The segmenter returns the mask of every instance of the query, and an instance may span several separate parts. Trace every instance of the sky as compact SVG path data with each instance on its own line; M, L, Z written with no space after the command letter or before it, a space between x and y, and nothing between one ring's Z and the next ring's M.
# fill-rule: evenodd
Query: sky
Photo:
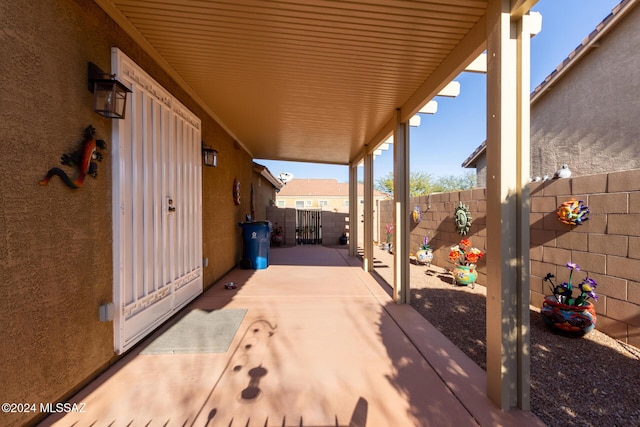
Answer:
M473 169L462 169L461 165L486 138L486 78L484 74L462 73L455 80L461 83L460 95L455 98L436 97L438 112L433 115L422 114L420 127L410 127L410 171L427 173L435 177L452 175L459 176ZM542 31L531 39L531 91L541 83L588 35L611 11L621 0L540 0L532 10L542 13ZM255 161L265 166L276 176L282 172L291 172L295 178L333 178L341 182L348 182L348 167L344 166L276 161L259 159ZM393 154L391 148L375 158L373 171L375 181L393 171ZM359 179L362 179L363 169L359 167Z

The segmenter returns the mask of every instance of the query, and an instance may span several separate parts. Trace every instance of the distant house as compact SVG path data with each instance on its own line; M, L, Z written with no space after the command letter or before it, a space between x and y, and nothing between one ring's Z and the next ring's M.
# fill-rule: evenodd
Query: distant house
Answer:
M531 176L535 177L553 173L566 163L574 176L611 172L640 168L640 103L640 54L640 9L637 0L623 0L613 10L584 40L531 94ZM486 140L461 165L466 168L476 168L478 187L486 186Z
M349 206L349 183L341 183L334 179L298 179L296 178L288 182L280 191L276 196L276 206L283 208L311 209L313 208L338 212L348 212ZM358 184L358 204L364 204L364 185ZM378 201L387 198L385 194L378 191L374 191L374 206L377 206Z

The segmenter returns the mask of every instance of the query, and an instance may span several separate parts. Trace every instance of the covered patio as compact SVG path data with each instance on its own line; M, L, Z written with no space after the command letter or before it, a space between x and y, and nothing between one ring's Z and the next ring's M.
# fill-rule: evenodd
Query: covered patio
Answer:
M226 0L39 0L19 8L5 7L0 17L8 42L2 44L5 119L0 126L7 143L0 160L11 185L0 186L2 242L0 249L4 289L2 340L10 344L1 349L5 402L63 402L111 365L115 365L77 397L87 403L85 416L116 425L149 423L205 425L208 418L267 424L327 425L344 424L366 412L368 425L398 426L435 423L495 425L530 409L529 280L529 40L536 22L530 10L537 0L286 0L233 2ZM409 122L461 73L470 70L487 72L487 331L486 377L407 305L409 298ZM357 223L357 167L364 165L364 227L360 237L353 226L348 251L296 248L275 253L272 268L254 272L232 270L241 260L242 238L237 224L268 206L276 196L258 194L270 187L254 170L254 159L286 160L341 165L350 168L349 223ZM228 352L210 355L140 355L137 345L194 299L194 307L210 310L243 307L248 311ZM394 178L394 277L391 289L380 290L373 277L373 155L393 136ZM78 138L80 130L91 129L108 145L104 158L99 174L79 189L55 179L48 185L44 173L83 178L97 166L83 161L83 169L59 162L97 141ZM251 323L262 321L274 329L263 359L254 362L241 345ZM92 94L99 67L130 90L126 104ZM252 380L237 359L244 357L266 375L255 379L251 404L239 396ZM45 413L2 414L10 427L39 422ZM95 113L115 105L126 106L123 121ZM237 290L226 290L220 285L232 280L242 284ZM207 162L203 150L218 154L217 162ZM363 241L363 262L357 259L357 241ZM60 424L73 424L73 413Z
M529 412L517 409L502 412L486 396L486 374L410 306L395 304L390 295L391 287L362 270L361 259L348 255L347 250L318 246L273 248L269 268L262 270L233 270L164 326L76 395L70 402L83 403L83 412L53 415L41 422L42 426L95 425L346 426L430 426L534 426L543 424ZM246 313L226 352L190 354L140 354L178 319L194 310L222 311L246 308ZM236 282L238 289L224 289L227 282Z
M489 280L487 320L488 372L487 390L491 400L502 410L530 408L529 383L529 217L527 185L529 178L529 60L530 38L539 28L539 17L529 12L538 0L372 1L299 1L249 2L244 6L223 2L145 2L143 6L133 0L96 0L99 5L189 94L254 158L315 162L350 166L350 223L357 223L357 166L364 166L364 229L361 237L354 226L350 231L350 255L356 255L355 241L363 240L363 268L367 273L373 270L373 159L377 149L393 138L395 258L392 300L399 304L409 303L409 194L409 123L463 71L479 71L487 73L487 230L488 242L487 275Z

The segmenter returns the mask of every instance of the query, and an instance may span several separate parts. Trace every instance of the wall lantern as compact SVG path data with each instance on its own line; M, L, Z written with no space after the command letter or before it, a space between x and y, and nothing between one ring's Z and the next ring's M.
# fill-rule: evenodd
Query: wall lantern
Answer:
M89 89L94 95L94 111L103 116L108 118L125 119L127 93L132 92L123 84L115 79L115 75L110 75L105 73L97 66L89 61L88 68L88 75Z
M203 140L202 145L203 160L205 165L208 166L217 167L217 157L218 151L214 149L210 146L205 145Z

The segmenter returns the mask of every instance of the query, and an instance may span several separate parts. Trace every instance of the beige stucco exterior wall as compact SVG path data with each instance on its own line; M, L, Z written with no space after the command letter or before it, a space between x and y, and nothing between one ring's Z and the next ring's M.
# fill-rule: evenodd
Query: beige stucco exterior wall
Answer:
M640 96L640 56L636 54L640 49L640 7L636 7L625 17L584 56L570 69L562 70L563 75L545 93L532 97L531 112L531 140L530 169L532 177L552 176L563 164L567 163L574 176L581 176L640 168L640 122L637 118L640 111L637 100ZM484 187L486 183L486 150L478 159L476 165L477 187Z
M638 100L640 96L640 57L637 53L640 49L640 7L636 7L601 40L599 46L592 49L545 94L531 106L531 175L538 176L555 172L563 163L567 163L575 176L634 169L640 167L640 121L638 117L640 110Z
M317 196L313 195L305 196L288 196L276 195L276 202L278 207L289 208L296 208L296 201L301 201L305 202L305 206L302 208L318 208L322 207L323 210L331 210L335 212L339 212L348 213L349 208L348 203L348 196ZM374 196L374 205L380 200L384 200L384 197L380 196ZM358 203L363 205L364 198L362 197L358 197ZM325 206L320 206L320 201L328 201ZM279 202L284 202L284 206L280 206ZM310 201L310 205L306 203Z
M113 349L113 324L98 322L99 305L113 300L111 192L112 153L108 150L99 166L98 179L87 178L82 188L70 191L56 176L46 188L38 185L50 167L59 166L61 154L74 152L80 145L83 129L91 123L97 130L97 137L111 143L111 121L92 112L92 95L87 89L87 63L91 61L108 71L110 67L110 47L118 46L202 120L202 139L219 151L218 168L203 167L203 257L208 258L210 264L204 270L204 283L207 288L237 264L241 255L241 230L237 225L250 210L250 185L254 177L251 156L192 100L91 0L38 0L19 4L0 2L0 91L2 98L0 105L0 171L0 284L2 296L0 300L0 402L61 402L116 359ZM0 414L0 425L10 426L21 425L33 418L35 414ZM235 177L241 182L241 205L235 206L232 196L232 187ZM262 203L265 196L259 195L255 202Z
M254 173L252 179L254 195L254 210L253 219L257 221L266 220L267 216L266 211L268 206L273 206L275 202L276 193L275 189L271 183L267 181L264 177L257 173Z

